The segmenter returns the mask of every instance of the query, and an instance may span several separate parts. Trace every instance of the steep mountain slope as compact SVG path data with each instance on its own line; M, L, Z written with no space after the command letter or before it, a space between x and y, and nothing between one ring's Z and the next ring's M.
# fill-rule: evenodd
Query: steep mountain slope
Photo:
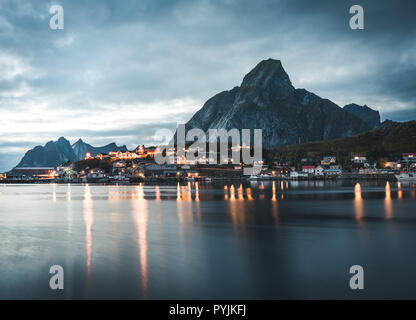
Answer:
M353 114L358 117L365 122L372 128L376 128L381 125L380 115L378 111L370 108L366 105L362 106L355 104L351 104L344 106L344 110L345 110Z
M69 160L74 162L76 160L76 156L68 140L67 141L63 136L56 141L50 141L44 146L38 146L33 149L29 150L24 156L17 166L18 167L53 167L59 164L65 163Z
M295 89L292 84L280 61L269 59L261 62L250 72L244 77L241 86L228 91L221 92L207 101L204 105L191 119L185 126L186 131L197 127L208 133L208 129L263 129L263 147L270 148L302 142L333 139L351 136L360 132L371 130L370 126L354 115L348 112L329 100L320 97L304 89Z

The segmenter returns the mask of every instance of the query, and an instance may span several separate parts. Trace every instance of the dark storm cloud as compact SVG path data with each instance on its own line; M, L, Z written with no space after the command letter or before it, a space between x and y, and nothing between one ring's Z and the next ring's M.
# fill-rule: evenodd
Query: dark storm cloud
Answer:
M134 99L152 100L157 93L159 97L172 98L181 95L197 95L206 98L211 94L239 83L243 74L257 62L273 53L276 58L284 58L292 48L298 51L304 41L303 54L296 63L306 65L317 58L307 52L310 46L317 47L322 46L322 51L342 43L345 47L346 53L337 60L343 64L349 55L372 51L375 59L379 50L393 52L398 56L414 44L415 24L412 14L416 9L413 1L362 1L365 11L365 31L351 31L348 27L350 1L266 1L231 0L215 1L141 1L124 2L114 1L89 1L33 2L31 6L14 1L4 1L6 9L5 19L16 29L3 39L10 49L20 52L35 60L39 69L47 71L47 75L29 83L43 91L54 91L64 93L75 84L90 81L82 75L89 70L96 76L96 85L89 89L89 95L115 101ZM65 10L65 30L57 32L49 30L47 9L51 3L61 3ZM283 57L276 56L282 51ZM220 75L223 80L216 79Z
M378 109L384 118L403 121L415 118L416 40L416 1L282 0L194 0L153 0L119 1L112 0L60 1L0 0L0 139L0 143L8 142L18 150L39 141L48 141L62 135L72 138L80 137L92 143L112 142L117 137L132 146L144 142L153 123L185 121L212 95L240 84L243 76L261 60L270 57L281 60L296 87L303 87L341 105L353 102L369 105ZM52 4L61 4L65 11L65 30L53 31L49 28L49 9ZM365 30L350 30L349 25L349 7L355 4L363 5L365 13ZM133 115L138 122L143 117L146 121L137 124L137 129L128 121ZM167 111L180 108L175 119L168 118ZM9 125L17 116L24 127ZM118 113L117 122L111 123L109 115ZM156 103L158 108L146 108L144 105ZM5 167L3 157L0 161L0 170ZM194 107L189 107L189 101L195 101ZM183 102L172 103L175 98Z

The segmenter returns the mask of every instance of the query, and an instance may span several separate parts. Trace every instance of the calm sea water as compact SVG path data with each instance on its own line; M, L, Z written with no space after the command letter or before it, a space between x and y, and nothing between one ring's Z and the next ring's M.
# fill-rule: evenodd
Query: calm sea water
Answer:
M211 299L342 298L416 298L416 205L415 188L410 185L391 184L302 182L259 183L212 185L193 184L173 186L122 185L116 186L84 185L0 185L0 299ZM49 270L52 265L61 265L64 269L65 286L63 291L52 291L49 287ZM349 287L349 267L356 264L364 267L365 289L353 291Z

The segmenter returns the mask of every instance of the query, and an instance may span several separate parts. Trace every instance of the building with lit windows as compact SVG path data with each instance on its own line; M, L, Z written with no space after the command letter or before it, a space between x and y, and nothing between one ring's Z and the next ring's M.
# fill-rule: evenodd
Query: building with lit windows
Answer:
M56 169L51 167L16 167L10 171L7 175L8 179L13 180L45 180L56 179L57 175Z

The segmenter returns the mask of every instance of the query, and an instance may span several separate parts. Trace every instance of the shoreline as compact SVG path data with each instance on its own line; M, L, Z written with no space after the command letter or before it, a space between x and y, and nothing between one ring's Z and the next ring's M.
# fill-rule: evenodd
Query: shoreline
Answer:
M220 182L258 182L289 181L293 182L308 181L325 181L329 182L342 181L355 181L359 182L370 181L381 181L398 182L397 178L392 174L384 175L366 175L352 174L350 175L342 175L344 176L326 178L320 177L313 177L305 179L292 179L279 177L275 177L266 179L250 179L250 176L244 176L231 178L227 177L222 178L216 177L209 180L203 179L158 179L154 178L148 179L134 179L122 181L107 181L103 179L89 179L86 181L75 181L49 180L9 180L7 179L0 181L0 184L60 184L83 185L87 184L104 185L139 185L144 183L147 184L162 184L171 185L193 183L197 182L203 184L212 184Z

